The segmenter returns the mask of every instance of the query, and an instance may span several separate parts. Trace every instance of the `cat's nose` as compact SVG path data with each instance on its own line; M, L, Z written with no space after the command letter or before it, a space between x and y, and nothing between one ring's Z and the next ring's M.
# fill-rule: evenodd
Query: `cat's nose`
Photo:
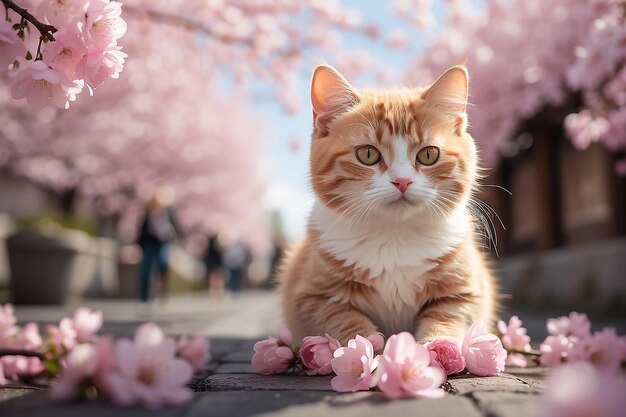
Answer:
M401 193L404 193L413 182L410 178L395 178L397 179L391 181L391 183L397 187Z

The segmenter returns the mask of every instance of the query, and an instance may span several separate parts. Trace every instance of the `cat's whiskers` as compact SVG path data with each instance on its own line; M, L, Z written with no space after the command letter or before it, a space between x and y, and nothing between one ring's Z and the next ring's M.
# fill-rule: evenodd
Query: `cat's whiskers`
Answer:
M446 218L447 216L443 206L442 208L437 200L426 200L428 207L432 209L435 215L442 218Z
M494 216L497 218L501 226L506 230L500 217L494 209L486 203L474 196L471 196L468 201L468 208L473 216L481 225L480 229L476 233L481 236L486 243L481 245L487 249L493 248L498 256L497 246L498 242L497 234L497 230L493 221ZM450 190L440 190L440 193L455 197L460 197L463 195L458 192Z
M346 202L337 208L336 211L342 213L333 221L333 225L343 220L347 219L349 220L362 210L366 209L361 202L359 198L354 198L352 199L348 198ZM354 192L348 192L342 195L342 197L346 197L346 195L349 197L355 196L358 197L358 193L353 191Z
M483 224L484 237L487 242L487 249L493 248L498 256L497 246L498 244L497 231L493 219L494 214L497 217L503 228L504 226L501 220L495 211L489 205L478 199L471 198L470 202L477 209Z

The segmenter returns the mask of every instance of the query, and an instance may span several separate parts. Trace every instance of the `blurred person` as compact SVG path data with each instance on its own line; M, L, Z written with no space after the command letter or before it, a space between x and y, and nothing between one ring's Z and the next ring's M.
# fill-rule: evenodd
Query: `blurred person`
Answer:
M157 292L163 299L167 296L168 288L168 270L169 266L168 253L170 244L180 234L176 219L171 204L172 200L171 191L167 188L161 186L152 196L148 202L139 235L138 242L143 251L143 255L140 267L139 288L139 297L142 302L147 302L151 299L152 273L155 263L157 268Z
M209 237L205 254L203 258L206 269L208 290L210 296L219 298L219 297L223 296L225 287L225 273L222 261L222 247L219 241L218 236L214 235Z
M223 254L223 262L228 272L228 287L229 291L235 294L242 290L245 276L245 271L248 259L248 251L244 244L241 241L237 240L235 242L227 247Z

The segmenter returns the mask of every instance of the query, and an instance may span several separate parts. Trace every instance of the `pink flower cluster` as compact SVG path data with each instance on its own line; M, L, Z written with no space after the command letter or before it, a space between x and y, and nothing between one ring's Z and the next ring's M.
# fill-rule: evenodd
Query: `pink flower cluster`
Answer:
M591 323L586 315L571 311L570 315L547 320L547 325L549 335L540 346L540 363L545 366L558 366L566 362L588 362L607 372L617 372L626 358L626 336L619 337L614 328L607 327L595 332L591 332Z
M492 167L501 156L511 156L519 150L517 144L510 142L524 121L538 117L547 105L567 110L567 104L576 96L577 107L561 121L574 146L583 149L595 142L601 143L611 152L623 152L626 148L626 31L626 11L623 0L600 0L573 2L569 0L551 0L549 10L544 10L546 2L541 0L494 1L486 0L476 2L448 1L443 14L430 0L396 0L395 8L398 15L419 30L425 27L434 10L438 10L438 30L427 50L418 52L405 72L407 81L415 83L439 73L444 67L465 57L472 75L472 105L469 118L472 123L472 135L479 141L483 162ZM621 158L615 169L624 176L626 159ZM510 67L510 61L519 64Z
M58 326L54 325L48 326L45 341L40 334L38 326L34 323L29 323L22 327L16 326L16 319L11 303L0 307L0 348L6 349L26 351L45 354L46 358L58 360L64 358L78 343L91 342L96 338L96 332L102 327L102 313L79 307L72 318L63 318ZM9 380L15 381L23 377L34 377L44 371L44 364L38 356L10 355L0 357L0 385L5 383Z
M436 340L424 345L417 342L414 336L406 332L391 336L385 344L382 334L378 333L365 337L358 335L344 346L329 335L304 337L301 348L292 346L293 334L284 326L279 329L279 339L271 337L255 344L252 365L256 372L264 374L277 374L302 367L307 375L337 375L330 381L334 391L347 392L366 390L376 387L391 399L406 397L441 397L444 393L441 387L448 375L460 373L466 368L470 373L481 376L490 376L504 370L506 352L497 336L487 333L479 323L470 327L461 347L453 342L445 340Z
M591 323L586 315L573 311L567 316L547 319L548 337L541 343L538 361L541 365L554 368L547 381L544 399L544 415L552 417L566 417L578 415L621 416L624 411L624 401L623 394L626 390L626 378L621 370L626 362L626 336L619 337L614 328L607 328L591 333ZM514 357L514 361L507 360L507 365L524 367L528 364L526 355L533 355L530 345L530 339L517 316L510 318L508 325L501 321L498 325L504 347L509 351L509 358Z
M86 388L92 388L116 404L122 406L140 405L149 409L158 409L165 405L179 405L191 399L191 392L186 386L194 373L202 369L210 358L208 339L198 336L191 338L184 337L178 340L165 336L160 328L154 323L144 323L137 329L132 340L124 338L114 341L108 336L96 338L92 343L78 343L70 350L65 359L65 365L51 391L52 398L63 401L72 400L84 395Z
M114 341L110 335L97 336L103 322L102 313L83 308L78 309L72 318L63 318L58 325L48 326L46 339L42 340L36 324L30 323L22 328L17 327L12 305L0 306L0 348L26 350L39 353L52 368L58 367L58 377L53 381L50 393L53 399L64 401L72 400L94 392L121 406L140 405L150 409L157 409L165 405L179 405L191 398L191 392L186 386L195 372L202 370L210 358L210 345L207 339L201 336L174 338L165 336L160 328L154 323L145 323L137 329L132 340L124 338ZM17 355L8 355L0 357L0 384L23 377L32 377L45 372L41 357L29 357Z
M16 325L17 321L11 304L5 305L0 305L0 349L21 350L33 351L39 349L42 345L42 338L35 323L29 323L22 327ZM10 381L17 381L21 377L28 377L36 375L44 370L43 362L37 357L29 357L21 355L8 355L0 357L0 385L4 385Z
M90 93L108 78L118 78L127 56L116 43L126 32L127 26L121 15L122 3L108 0L44 0L38 7L29 10L40 22L52 25L59 30L53 34L55 40L38 46L36 52L28 50L28 45L38 45L36 38L43 36L33 27L28 30L21 26L17 30L10 23L20 21L19 16L11 10L7 10L9 20L0 22L0 70L4 72L10 65L16 73L12 82L11 95L16 99L24 98L31 107L37 109L51 105L67 108L86 85Z
M522 325L522 321L516 316L512 316L507 324L501 320L497 324L497 328L501 335L502 344L507 351L513 350L515 352L509 352L506 362L506 366L523 367L527 367L527 361L526 357L522 352L527 352L531 350L530 337L526 334L527 330Z
M596 332L591 333L591 323L586 314L572 312L567 316L547 319L547 329L549 334L540 346L538 360L541 365L551 367L559 366L567 362L589 362L606 371L616 371L626 359L626 336L619 337L614 328L605 328ZM507 324L499 320L498 327L503 345L508 352L507 365L521 367L527 366L527 356L532 356L530 341L522 322L517 316L512 316Z

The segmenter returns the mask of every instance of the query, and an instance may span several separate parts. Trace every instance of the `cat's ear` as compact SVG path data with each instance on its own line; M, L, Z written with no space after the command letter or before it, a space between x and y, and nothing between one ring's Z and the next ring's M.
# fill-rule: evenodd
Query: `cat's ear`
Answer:
M330 66L324 65L320 65L315 68L312 78L311 85L311 99L313 110L314 127L322 133L327 133L328 125L331 120L359 102L358 94L343 76L337 70Z
M449 69L436 80L422 95L427 105L431 105L439 109L454 118L454 132L460 136L462 132L466 130L467 122L466 112L468 97L468 71L463 63Z
M464 65L458 65L449 69L436 80L421 96L427 103L443 109L450 112L457 113L464 113L467 107L468 91L468 72Z

